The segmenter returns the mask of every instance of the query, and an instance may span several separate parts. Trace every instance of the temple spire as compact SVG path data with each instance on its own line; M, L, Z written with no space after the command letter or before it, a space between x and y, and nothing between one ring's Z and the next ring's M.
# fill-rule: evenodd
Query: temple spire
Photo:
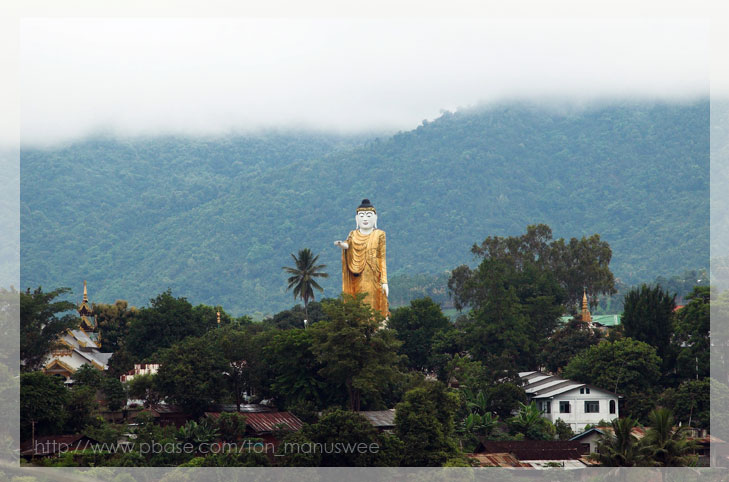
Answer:
M591 323L592 321L591 314L589 310L588 302L586 294L586 291L583 291L582 310L582 321L584 322Z
M88 303L87 283L84 279L84 286L83 297L83 301L84 303Z

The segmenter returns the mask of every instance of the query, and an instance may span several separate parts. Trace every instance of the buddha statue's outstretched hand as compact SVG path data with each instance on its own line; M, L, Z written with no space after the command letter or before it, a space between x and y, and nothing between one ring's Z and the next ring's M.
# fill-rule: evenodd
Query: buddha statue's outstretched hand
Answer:
M335 241L334 244L344 250L348 249L349 248L348 243L347 243L344 241Z
M383 283L382 285L382 289L386 297L389 297L389 288L387 283Z

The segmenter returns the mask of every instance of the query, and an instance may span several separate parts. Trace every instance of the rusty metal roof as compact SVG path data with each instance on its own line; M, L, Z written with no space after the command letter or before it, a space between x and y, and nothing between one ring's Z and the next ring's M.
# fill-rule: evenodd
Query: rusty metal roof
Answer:
M300 430L304 423L294 415L288 412L260 412L258 413L246 413L245 416L247 425L254 431L260 433L271 432L278 429L277 425L283 425L294 431Z
M530 460L579 460L582 454L583 448L579 442L567 441L544 441L525 440L521 441L485 441L481 442L474 453L481 454L507 453L511 454L521 461Z
M358 413L369 421L374 427L381 428L394 427L395 425L394 418L395 420L395 409L388 409L390 410L374 411L359 411Z
M531 464L519 462L513 455L506 453L497 453L483 454L467 454L468 457L476 460L481 467L524 467L531 468Z

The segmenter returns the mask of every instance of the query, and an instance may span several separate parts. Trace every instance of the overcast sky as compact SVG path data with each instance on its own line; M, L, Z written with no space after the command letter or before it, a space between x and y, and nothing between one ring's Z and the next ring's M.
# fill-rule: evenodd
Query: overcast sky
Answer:
M520 98L570 102L609 98L688 99L709 95L709 31L703 21L653 20L424 20L310 19L47 19L24 19L21 25L21 142L41 145L72 139L94 132L139 135L166 133L216 134L270 127L300 127L344 131L413 129L424 119L435 119L442 109L452 110L505 99Z

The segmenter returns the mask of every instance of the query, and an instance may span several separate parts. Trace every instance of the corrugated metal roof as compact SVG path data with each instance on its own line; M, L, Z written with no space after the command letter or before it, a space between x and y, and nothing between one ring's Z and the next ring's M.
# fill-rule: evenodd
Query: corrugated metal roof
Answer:
M601 388L592 386L587 384L566 379L553 375L549 375L539 372L521 372L530 374L525 377L521 377L524 384L524 391L532 398L548 398L585 386L587 386L594 390L598 390L602 392L617 396L617 394Z
M295 415L288 412L263 412L255 413L245 413L246 423L253 431L261 433L277 430L277 425L284 425L294 432L302 428L303 424Z
M529 376L530 375L537 373L536 371L528 371L524 372L519 372L519 374L518 374L520 378L525 378Z
M540 392L534 396L536 397L541 398L546 398L551 397L585 386L585 384L573 383L569 383L569 380L568 383L553 390L549 390L545 392Z
M622 315L618 314L608 314L606 315L591 315L592 321L594 323L598 323L605 326L610 326L610 327L619 325ZM571 316L564 316L559 318L562 323L567 323L574 318Z
M567 380L556 377L552 377L551 379L545 380L543 382L536 384L530 384L525 387L525 391L528 393L533 393L550 388L565 382L570 382Z
M374 426L379 428L390 427L394 427L395 425L394 419L395 419L395 409L388 409L390 410L378 411L359 411L358 413L364 417Z
M518 467L531 468L531 464L522 463L517 460L514 456L508 453L492 453L488 454L467 454L468 457L476 460L481 467Z
M582 446L579 442L567 441L547 441L524 440L520 441L482 441L475 452L481 454L508 453L513 454L519 461L538 460L578 460L581 456L584 450Z
M259 404L240 404L240 413L265 412L270 412L274 410L267 406ZM238 408L236 404L219 404L214 407L214 411L219 412L238 412Z

